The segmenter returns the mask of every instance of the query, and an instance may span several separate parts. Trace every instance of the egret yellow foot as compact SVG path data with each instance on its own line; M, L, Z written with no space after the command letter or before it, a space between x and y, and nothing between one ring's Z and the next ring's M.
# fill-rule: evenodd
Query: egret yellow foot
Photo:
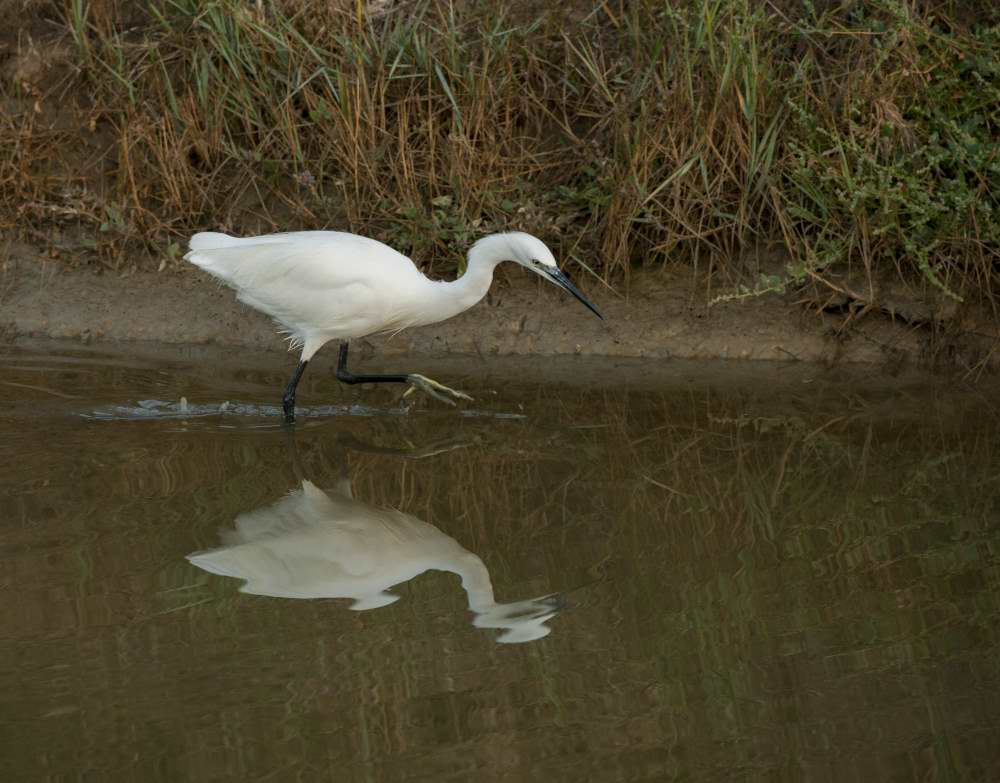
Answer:
M419 390L438 400L451 405L456 405L455 400L474 400L471 396L463 392L453 389L420 374L408 374L406 378L411 387L402 396L407 397L415 390Z

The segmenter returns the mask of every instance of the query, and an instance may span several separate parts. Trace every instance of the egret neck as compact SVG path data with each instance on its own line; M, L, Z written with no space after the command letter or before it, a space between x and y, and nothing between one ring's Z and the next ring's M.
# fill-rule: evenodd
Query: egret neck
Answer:
M434 285L439 295L437 311L433 322L451 317L464 311L480 301L487 293L492 282L495 267L501 262L516 259L507 236L500 234L486 237L475 243L468 252L466 272L455 281L435 281Z

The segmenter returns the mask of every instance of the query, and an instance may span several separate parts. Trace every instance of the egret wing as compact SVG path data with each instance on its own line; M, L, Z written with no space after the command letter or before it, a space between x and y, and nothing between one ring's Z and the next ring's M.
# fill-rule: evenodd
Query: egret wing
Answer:
M211 248L194 241L187 259L232 286L240 300L270 315L299 338L311 333L323 333L332 336L358 336L387 328L386 317L391 315L406 287L422 277L408 258L377 241L339 232L301 232L237 239Z

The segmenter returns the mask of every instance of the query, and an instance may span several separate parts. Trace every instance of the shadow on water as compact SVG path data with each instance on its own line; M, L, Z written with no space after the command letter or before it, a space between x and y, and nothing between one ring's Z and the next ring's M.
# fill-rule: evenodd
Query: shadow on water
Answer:
M0 780L199 780L664 780L995 780L1000 760L1000 421L992 394L900 381L862 385L835 371L701 373L695 365L671 364L674 379L653 382L616 368L617 384L576 386L527 372L491 397L492 380L462 379L484 416L463 416L429 405L395 415L396 398L382 390L342 390L317 373L302 394L342 412L365 406L373 415L308 415L296 429L293 452L285 431L258 415L84 418L81 413L140 407L138 399L218 407L224 399L269 406L283 374L233 363L206 373L188 366L15 354L3 360L0 396L0 728L6 741ZM536 634L553 632L528 644L495 644L505 634Z

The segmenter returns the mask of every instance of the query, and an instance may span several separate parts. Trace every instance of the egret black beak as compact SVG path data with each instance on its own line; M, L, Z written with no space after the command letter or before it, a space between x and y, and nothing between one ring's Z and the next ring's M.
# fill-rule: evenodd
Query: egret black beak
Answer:
M597 307L586 298L563 272L555 268L546 268L545 273L551 280L569 293L579 301L593 313L603 320L603 316Z

